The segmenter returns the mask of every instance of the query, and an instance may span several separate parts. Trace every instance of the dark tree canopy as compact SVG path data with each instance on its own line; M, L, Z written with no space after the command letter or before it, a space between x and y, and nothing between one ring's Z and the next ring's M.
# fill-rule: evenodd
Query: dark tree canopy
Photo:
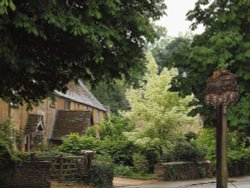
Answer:
M213 71L227 69L236 74L240 87L241 98L236 104L230 107L228 119L229 119L230 128L240 130L245 134L244 138L247 139L250 134L250 55L250 0L198 0L194 9L188 13L188 19L193 21L193 29L200 23L205 26L205 32L195 37L191 45L187 45L176 50L173 55L174 59L172 66L184 68L188 71L187 76L180 75L173 80L173 89L180 91L185 95L193 93L198 100L198 108L193 112L208 115L207 117L213 117L211 116L212 109L204 105L204 90L207 78L212 75Z
M153 55L159 67L159 68L161 72L164 67L169 67L174 60L173 58L173 54L175 51L183 46L188 45L191 43L191 37L187 36L180 36L172 39L170 39L166 37L165 40L161 41L163 44L156 45L152 50ZM163 46L164 43L164 48Z
M108 83L104 81L100 82L93 87L92 86L91 91L100 102L104 105L110 108L111 112L114 114L118 114L118 111L124 111L129 109L129 104L125 96L125 93L128 87L129 87L125 82L124 80L114 80L114 82L112 83ZM90 85L87 83L88 84L84 83L88 86Z
M162 0L103 0L99 1L87 0L66 0L62 1L56 0L29 1L15 0L16 1L6 0L5 3L0 5L0 87L0 98L18 103L22 101L29 102L36 102L50 95L55 89L62 90L69 81L78 79L89 80L94 83L103 80L108 80L114 78L120 78L124 76L128 79L132 77L134 73L143 70L143 48L147 40L152 41L156 35L150 21L157 19L164 13L165 6Z

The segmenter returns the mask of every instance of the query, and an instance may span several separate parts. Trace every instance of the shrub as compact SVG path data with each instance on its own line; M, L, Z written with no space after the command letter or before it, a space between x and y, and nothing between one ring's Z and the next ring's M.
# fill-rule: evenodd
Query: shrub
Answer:
M105 153L101 153L103 154L97 154L95 159L97 160L95 161L102 162L113 164L113 160L111 156Z
M107 163L104 163L97 162L93 163L89 170L85 173L83 177L83 181L90 185L92 185L98 188L107 188L112 187L113 175L113 167L111 164Z
M118 165L114 167L114 174L117 176L131 176L133 175L133 171L132 167L128 166L120 165Z
M192 142L190 143L186 141L181 141L183 142L179 142L174 146L173 151L173 157L175 161L195 161L193 162L204 160L207 152L206 148L194 142L192 144Z
M97 128L100 136L101 141L102 140L106 139L113 140L120 140L126 138L123 136L123 132L130 131L134 129L135 127L135 125L133 124L125 118L117 115L112 115L111 118L108 117L97 126L95 126L88 128L87 133L88 136L96 137L96 130Z
M78 153L82 150L88 149L91 150L95 149L98 145L99 140L93 137L83 137L76 133L73 133L69 135L63 140L63 142L61 146L59 146L59 151L67 153L76 154L80 154Z
M12 136L12 132L13 130L10 122L8 121L0 125L0 183L3 183L4 181L5 176L8 169L17 163L21 162L20 158L18 158L14 150L14 145Z
M108 155L112 157L113 161L113 163L117 164L121 164L129 166L132 166L133 162L132 156L136 149L135 145L131 142L126 140L122 140L112 141L107 139L100 142L100 146L97 149L97 153L103 155Z
M250 148L246 148L248 149L243 149L236 151L238 150L229 150L228 155L228 167L229 175L231 176L235 176L250 175Z
M189 132L184 135L187 141L189 142L193 140L195 140L199 137L198 136L196 133L192 132Z
M148 161L145 156L139 153L134 153L133 156L133 168L135 172L140 172L145 173L143 172L148 172L149 168L148 170L149 163L148 165Z
M206 128L201 131L198 137L194 142L195 143L205 150L207 150L205 158L211 161L212 161L213 165L216 160L216 138L215 129L211 128Z
M153 172L154 168L154 166L159 160L159 154L158 150L157 150L154 148L146 148L148 149L142 148L144 149L140 148L138 150L140 151L141 155L145 156L145 157L148 162L148 168L150 172Z
M14 144L13 140L12 133L13 130L10 122L8 121L0 125L0 169L4 169L14 164L20 160L17 156L14 150Z

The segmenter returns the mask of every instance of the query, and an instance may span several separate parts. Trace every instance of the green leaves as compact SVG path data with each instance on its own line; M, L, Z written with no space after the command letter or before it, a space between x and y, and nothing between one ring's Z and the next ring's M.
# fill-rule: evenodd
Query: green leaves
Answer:
M0 0L0 37L0 74L0 98L21 103L25 100L28 103L37 102L48 96L55 90L62 90L69 81L79 79L88 80L93 84L105 80L108 82L113 79L125 77L127 81L130 81L144 70L143 53L143 48L148 40L152 41L155 35L150 21L155 19L164 14L164 0L144 1L139 1L135 0L129 1L111 0L95 1L91 0L81 1L60 1L56 0L50 1L46 0L42 1L17 1L13 4L13 0Z
M192 92L199 101L199 104L193 112L201 114L206 117L206 125L213 125L215 117L213 111L210 107L204 105L204 89L207 79L215 71L223 69L227 69L236 74L238 82L240 86L240 100L229 108L229 112L228 116L230 129L245 133L243 135L246 137L250 135L249 128L250 120L247 114L249 114L249 105L247 101L249 97L250 63L249 51L250 45L250 34L249 30L250 26L249 17L250 2L246 0L235 1L231 0L225 1L221 0L215 1L201 1L201 0L196 3L195 9L188 13L188 19L193 20L195 25L202 23L206 28L205 32L194 37L192 44L176 49L173 53L173 57L174 63L172 63L173 67L177 67L186 71L187 77L181 76L175 77L172 82L174 90L186 95ZM246 143L242 137L240 137L241 142Z
M83 137L78 134L74 133L73 133L69 135L68 135L63 141L62 145L59 147L59 151L67 153L76 154L76 155L80 153L81 150L91 150L95 149L98 145L98 140L93 137Z
M145 148L169 148L176 140L184 125L191 125L193 130L199 129L198 126L196 117L189 117L187 114L193 109L188 105L193 99L192 95L184 98L180 97L177 92L170 92L169 90L172 77L178 73L176 69L169 70L165 69L159 74L157 65L151 53L146 55L148 62L147 67L147 71L138 89L129 89L126 95L132 110L122 113L128 118L137 125L137 129L131 132L125 133L128 139Z
M12 10L13 11L17 10L16 9L16 7L12 0L0 0L0 15L3 14L8 14L8 8Z

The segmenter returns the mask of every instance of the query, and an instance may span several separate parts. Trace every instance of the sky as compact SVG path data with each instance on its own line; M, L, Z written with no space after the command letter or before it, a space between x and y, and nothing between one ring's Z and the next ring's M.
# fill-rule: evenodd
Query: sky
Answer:
M194 8L196 0L165 0L165 2L167 6L167 16L163 16L160 20L155 23L159 25L166 27L168 32L167 33L169 36L176 37L180 34L184 34L187 32L191 32L190 26L191 22L186 20L186 13ZM195 31L191 31L195 34L199 34L204 31L204 27L200 26Z

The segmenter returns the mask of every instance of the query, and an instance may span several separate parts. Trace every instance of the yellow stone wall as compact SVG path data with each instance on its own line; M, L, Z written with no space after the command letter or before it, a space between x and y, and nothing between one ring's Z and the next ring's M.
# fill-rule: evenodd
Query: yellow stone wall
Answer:
M9 114L9 105L2 100L0 98L0 123L3 123L8 120Z

